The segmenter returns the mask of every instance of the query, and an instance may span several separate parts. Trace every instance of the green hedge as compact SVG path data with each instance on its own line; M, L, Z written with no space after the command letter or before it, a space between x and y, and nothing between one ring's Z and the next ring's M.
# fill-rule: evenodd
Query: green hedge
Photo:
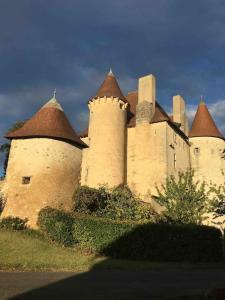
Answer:
M115 222L100 218L90 217L70 214L49 208L45 208L40 212L39 223L40 229L53 240L67 246L77 244L99 254L115 258L140 260L161 261L217 261L222 259L223 255L223 248L221 232L217 229L213 227L193 225L152 224L150 223L139 225L141 224Z
M113 222L112 220L102 219L104 218L91 217L75 215L72 234L73 234L74 242L79 243L82 247L86 247L91 250L100 254L104 254L104 249L108 246L112 244L117 239L122 237L129 232L131 232L134 227L135 229L135 224L118 222Z
M65 212L49 207L44 207L39 213L38 220L37 224L42 232L53 241L54 241L65 246L70 246L73 244L72 227L74 221L73 217L69 214Z
M9 217L2 218L0 221L0 227L1 229L12 230L23 230L27 229L27 225L26 224L28 220L29 219L22 219L18 217L8 216Z
M154 261L220 261L223 257L223 249L221 232L217 229L213 227L193 225L181 225L159 224L144 224L136 227L130 232L125 235L121 238L119 238L109 245L103 250L104 254L116 258L131 259L140 260L138 259Z

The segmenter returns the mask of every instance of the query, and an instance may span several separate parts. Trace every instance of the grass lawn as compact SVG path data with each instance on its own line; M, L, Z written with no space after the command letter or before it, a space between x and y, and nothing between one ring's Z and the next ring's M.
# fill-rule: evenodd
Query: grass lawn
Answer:
M99 260L92 255L85 255L75 248L71 249L61 247L49 242L43 237L37 233L33 232L19 231L8 231L0 230L0 270L11 270L15 269L20 270L69 270L82 271L87 270L95 263Z
M55 244L50 242L37 232L21 231L12 231L0 230L0 270L28 270L45 271L49 270L60 271L87 271L91 269L114 269L137 270L141 270L177 268L225 268L225 262L213 263L206 264L202 263L163 263L140 261L133 261L119 260L102 257L97 257L93 255L83 253L79 248L64 248Z

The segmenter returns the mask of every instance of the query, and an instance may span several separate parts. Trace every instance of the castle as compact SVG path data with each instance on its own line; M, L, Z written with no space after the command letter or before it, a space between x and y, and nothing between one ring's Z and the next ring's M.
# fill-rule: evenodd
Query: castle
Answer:
M128 185L133 192L145 201L151 201L150 195L156 195L156 186L164 182L167 176L172 175L177 176L179 171L184 171L191 167L195 170L196 179L219 184L223 183L222 171L225 171L225 161L222 157L225 146L225 140L215 124L204 102L200 102L190 131L189 131L184 99L179 95L173 96L173 110L172 115L168 115L156 99L156 79L152 74L139 78L138 85L138 90L130 93L126 97L122 92L114 75L111 70L94 97L89 100L88 105L90 113L88 129L79 135L75 132L55 96L50 100L32 117L19 129L7 133L5 137L11 140L11 146L3 192L7 200L2 216L17 216L21 218L28 218L30 226L35 227L39 210L47 205L68 210L72 207L72 196L78 184L94 187L104 184L113 187L123 184Z

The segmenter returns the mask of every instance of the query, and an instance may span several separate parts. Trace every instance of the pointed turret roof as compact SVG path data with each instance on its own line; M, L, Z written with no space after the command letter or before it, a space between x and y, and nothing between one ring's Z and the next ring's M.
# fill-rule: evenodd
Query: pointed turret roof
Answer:
M116 78L111 69L110 69L109 73L108 73L99 89L96 94L93 98L104 97L104 96L109 97L114 96L112 97L117 97L125 102L127 102L119 86Z
M217 127L210 113L209 112L207 107L203 99L201 99L193 122L192 127L189 133L189 137L216 137L224 139L224 137L220 132Z
M14 131L9 132L4 136L9 139L18 138L26 138L41 137L56 138L75 143L82 147L88 147L78 136L72 127L63 110L61 106L56 99L54 94L54 97L48 101L45 105L43 105L39 111L32 117L20 128Z

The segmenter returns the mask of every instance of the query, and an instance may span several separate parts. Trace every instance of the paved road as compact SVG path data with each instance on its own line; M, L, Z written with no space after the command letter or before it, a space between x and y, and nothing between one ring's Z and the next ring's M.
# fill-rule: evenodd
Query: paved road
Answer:
M166 270L138 271L96 270L84 273L58 272L0 272L0 299L67 299L130 299L168 299L169 296L176 296L181 295L196 294L216 287L219 288L225 287L225 270L214 269L208 270Z

